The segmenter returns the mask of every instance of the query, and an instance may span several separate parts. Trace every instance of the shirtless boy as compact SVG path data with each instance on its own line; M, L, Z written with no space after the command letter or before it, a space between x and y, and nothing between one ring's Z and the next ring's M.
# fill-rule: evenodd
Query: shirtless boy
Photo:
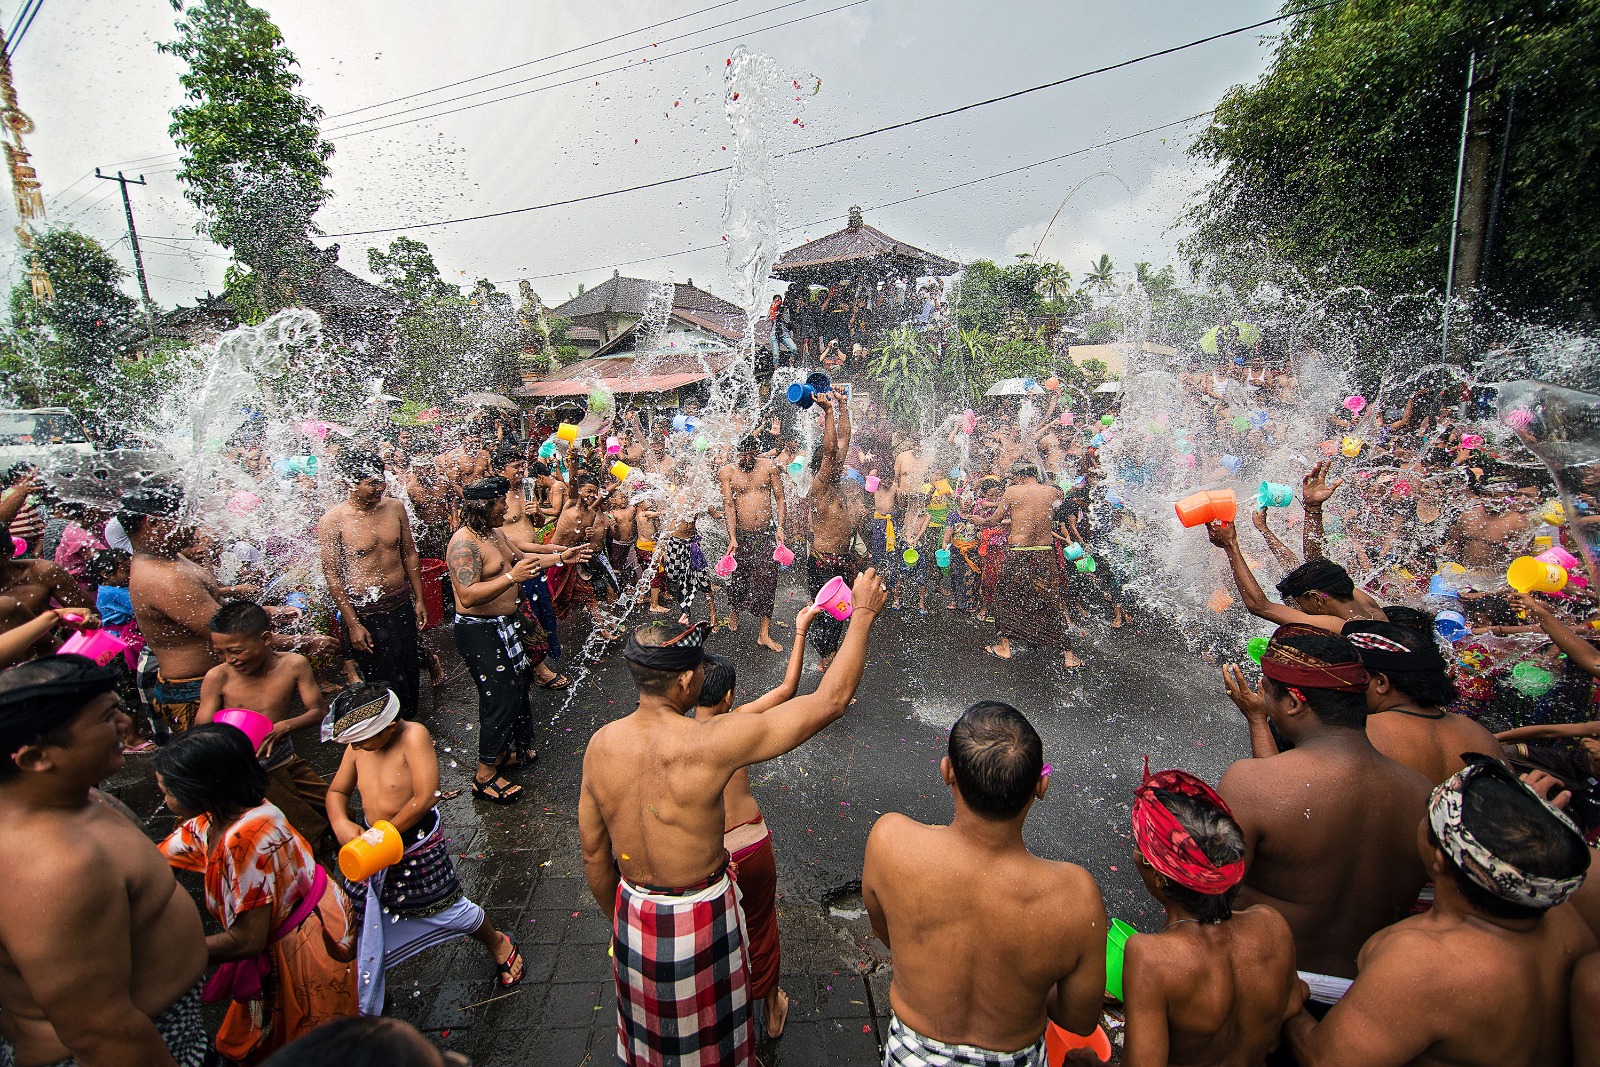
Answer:
M236 601L221 608L210 622L212 648L222 662L208 671L201 685L200 704L194 725L210 723L223 708L239 708L263 714L275 724L256 752L267 774L267 797L315 849L329 829L323 810L328 785L295 751L291 733L320 723L324 713L322 695L309 660L297 653L275 651L267 643L271 622L261 607L249 601ZM296 700L304 711L295 715Z
M131 723L115 692L118 673L78 656L52 656L0 672L0 855L7 890L0 896L0 1061L34 1067L71 1058L86 1064L137 1064L141 1067L202 1067L210 1051L210 1037L201 1009L198 983L207 965L207 948L197 908L131 812L94 787L123 767L122 740ZM63 931L70 931L71 951L64 949Z
M1200 778L1177 769L1150 774L1147 769L1134 801L1133 823L1138 869L1148 891L1166 910L1166 922L1156 935L1134 934L1125 944L1123 996L1128 1024L1123 1062L1126 1067L1259 1067L1277 1042L1282 1023L1299 1012L1303 997L1296 973L1293 935L1280 913L1259 904L1235 913L1232 904L1244 873L1245 837L1220 797Z
M639 707L630 714L603 726L590 737L584 760L577 819L587 878L596 903L613 925L619 1027L617 1053L621 1061L749 1063L754 1055L750 976L734 886L727 871L725 791L735 771L790 751L845 714L864 671L868 634L885 601L881 584L870 570L858 578L853 589L854 613L836 661L813 692L756 715L721 715L703 723L687 718L702 688L705 623L682 630L660 622L632 634L623 653L639 691ZM703 1004L727 1005L708 1021ZM683 936L657 937L657 928L673 928Z
M1021 828L1035 800L1043 800L1049 786L1038 735L1015 707L987 700L968 708L952 729L940 775L953 797L956 812L949 826L927 826L895 812L880 817L867 838L861 893L875 933L893 951L892 1010L884 1062L1043 1064L1046 1020L1082 1036L1094 1032L1105 986L1106 915L1098 885L1082 867L1032 856L1024 843Z
M523 962L515 943L494 928L483 909L465 897L455 871L437 807L441 774L432 736L423 724L398 718L398 699L384 687L360 686L343 690L334 700L327 725L331 740L347 746L326 797L326 815L341 848L379 821L387 821L401 834L405 850L401 861L349 893L358 910L379 907L388 921L364 927L359 947L362 1009L365 1014L382 1013L386 970L432 947L466 934L481 943L493 958L501 987L513 985L523 979ZM351 818L350 801L359 793L362 824Z
M764 1002L765 1029L770 1038L782 1036L790 999L778 984L781 953L775 905L777 877L771 834L751 789L748 766L734 772L724 791L725 824L724 845L736 869L743 911L749 928L752 994ZM754 701L733 708L737 672L731 661L707 654L702 689L696 700L695 718L703 722L728 713L760 714L795 697L803 666L805 633L819 609L809 605L800 611L795 624L795 637L783 683Z
M747 610L759 620L758 644L773 651L784 650L771 636L770 630L780 567L773 557L777 546L784 544L784 533L778 517L785 514L784 489L778 470L771 460L759 455L760 443L755 436L746 436L740 443L736 462L724 465L719 472L725 519L728 523L729 549L738 563L731 584L727 622L730 630L737 631L739 610Z
M8 526L0 525L0 595L15 599L30 619L56 606L78 609L90 627L99 625L93 599L69 572L49 560L13 558L14 548Z
M818 393L815 401L823 416L823 436L821 446L812 461L813 483L809 494L811 537L811 550L807 560L807 583L813 599L834 576L852 583L857 572L856 561L851 549L859 516L857 507L843 489L841 480L851 440L849 405L830 393ZM827 670L843 636L844 624L826 616L816 620L810 629L813 645L819 657L818 669Z
M410 718L419 714L419 627L428 625L419 558L404 505L385 494L387 486L380 459L371 452L346 452L338 461L338 470L349 487L347 500L326 513L318 525L322 564L328 590L340 614L349 648L363 676L369 683L386 685L399 695L403 714Z

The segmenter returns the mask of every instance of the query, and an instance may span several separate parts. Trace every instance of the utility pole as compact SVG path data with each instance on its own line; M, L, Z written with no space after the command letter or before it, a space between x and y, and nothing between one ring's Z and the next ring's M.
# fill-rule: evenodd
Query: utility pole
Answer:
M127 187L131 184L147 185L142 174L137 180L126 178L120 170L115 177L104 175L98 166L95 171L96 178L118 182L120 186L137 274L143 300L143 305L152 342L154 342L155 326L152 299L150 295Z
M1449 353L1448 344L1459 231L1460 231L1462 194L1476 63L1476 50L1471 53L1467 75L1454 198L1442 321L1441 348L1441 359L1448 360Z

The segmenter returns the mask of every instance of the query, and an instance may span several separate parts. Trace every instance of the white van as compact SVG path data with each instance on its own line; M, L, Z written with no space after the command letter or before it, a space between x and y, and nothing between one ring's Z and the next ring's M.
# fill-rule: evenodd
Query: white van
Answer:
M51 458L63 455L84 456L94 454L95 447L77 417L66 408L39 408L35 409L0 409L0 470L21 462L46 466Z

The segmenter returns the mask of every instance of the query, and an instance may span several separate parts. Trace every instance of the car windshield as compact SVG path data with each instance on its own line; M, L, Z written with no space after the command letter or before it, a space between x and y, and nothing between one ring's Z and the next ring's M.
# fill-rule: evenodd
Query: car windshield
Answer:
M87 439L75 416L65 413L23 412L2 412L0 416L0 445L23 445L78 444L87 443Z

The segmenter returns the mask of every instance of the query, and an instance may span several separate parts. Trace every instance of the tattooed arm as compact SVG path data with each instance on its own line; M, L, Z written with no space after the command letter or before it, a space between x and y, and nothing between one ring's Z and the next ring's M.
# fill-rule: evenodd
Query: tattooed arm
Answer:
M480 546L464 529L456 533L447 551L447 563L457 604L465 610L484 607L503 595L522 581L537 573L537 564L531 557L523 556L509 569L491 578L483 579L483 562Z

